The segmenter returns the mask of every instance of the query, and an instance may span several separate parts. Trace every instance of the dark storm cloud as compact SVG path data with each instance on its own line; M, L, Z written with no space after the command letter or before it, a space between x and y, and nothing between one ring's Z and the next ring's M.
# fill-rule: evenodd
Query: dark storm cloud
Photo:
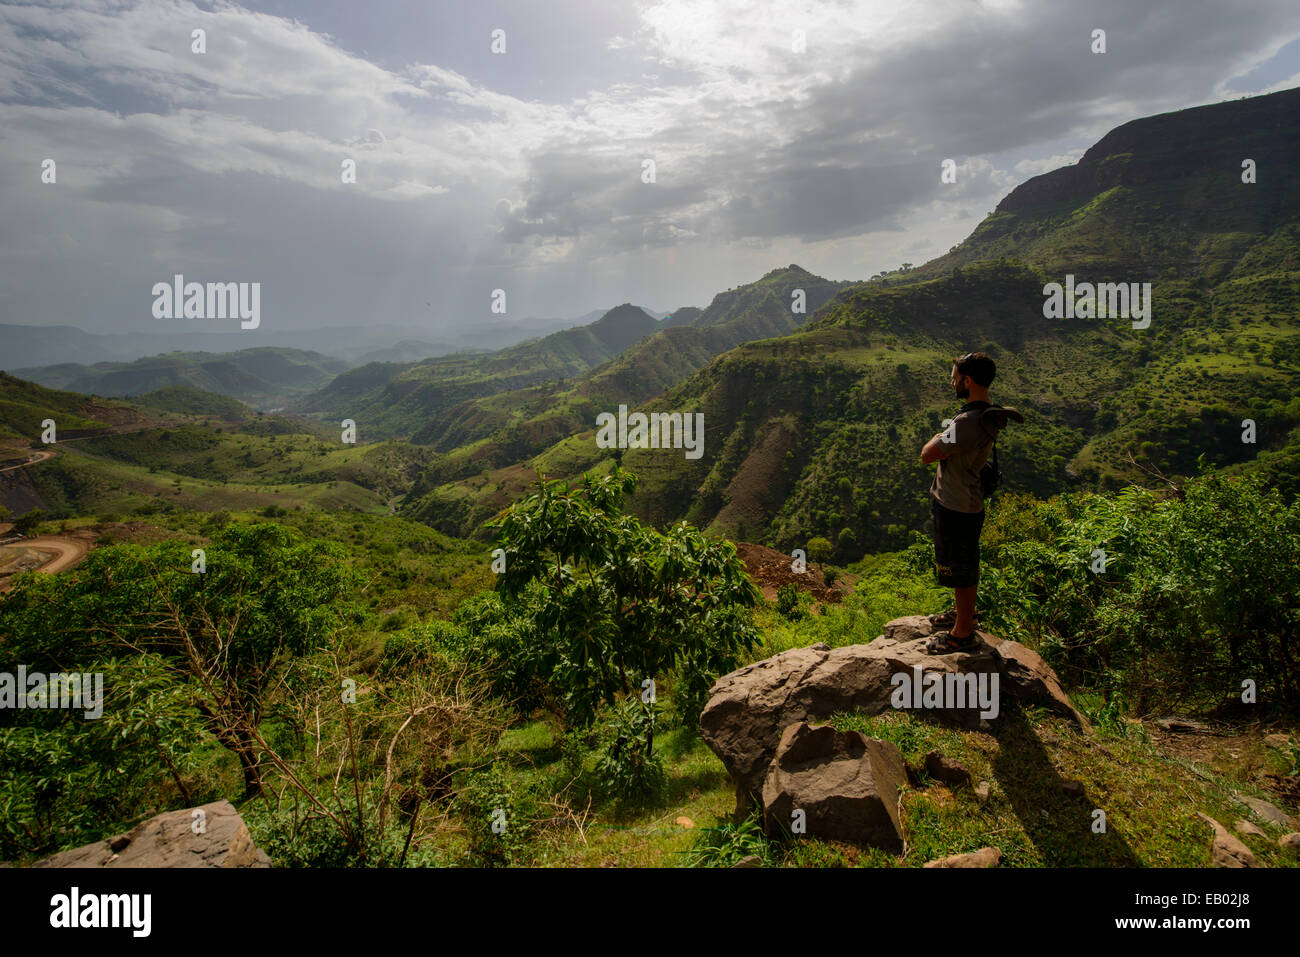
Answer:
M1256 0L1244 6L1186 0L1093 3L946 0L776 4L757 0L657 0L588 15L576 1L520 14L512 5L440 3L416 13L406 3L267 0L246 5L82 0L64 5L0 5L0 145L14 175L0 179L0 219L20 227L0 231L0 321L136 325L149 284L177 270L203 270L207 279L260 280L283 328L383 318L397 322L484 315L493 288L509 289L512 315L572 315L633 298L658 309L706 301L713 292L793 261L835 278L857 278L947 249L1020 180L1071 160L1109 129L1136 117L1249 92L1250 75L1296 76L1300 43L1251 73L1300 31L1300 10L1292 0ZM490 54L487 30L507 26L511 53ZM190 30L208 29L208 54L191 53ZM1089 53L1092 29L1107 30L1107 54ZM44 158L58 161L58 184L39 181ZM356 184L339 181L344 159L356 162ZM957 183L939 181L945 158L956 163ZM646 159L654 160L655 182L642 182ZM794 30L805 31L807 50L795 52Z

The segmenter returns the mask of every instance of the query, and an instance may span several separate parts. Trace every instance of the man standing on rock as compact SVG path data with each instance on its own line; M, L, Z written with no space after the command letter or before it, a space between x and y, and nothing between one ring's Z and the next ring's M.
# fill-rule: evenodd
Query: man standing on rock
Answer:
M990 406L988 389L996 374L995 363L986 353L977 352L954 358L950 381L957 398L968 400L944 431L931 438L921 450L923 464L939 463L930 491L938 584L955 588L954 609L931 620L937 625L946 625L948 630L936 633L926 647L931 655L973 650L978 644L974 626L979 568L979 542L985 515L981 471L990 456L994 441L1008 416L1022 422L1024 418L1014 410ZM998 410L995 414L984 414L990 408Z

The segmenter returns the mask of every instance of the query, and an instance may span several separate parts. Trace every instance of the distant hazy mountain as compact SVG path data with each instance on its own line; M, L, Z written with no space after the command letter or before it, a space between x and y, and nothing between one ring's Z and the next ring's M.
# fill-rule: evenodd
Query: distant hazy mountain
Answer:
M496 350L572 327L589 325L607 312L602 308L575 318L523 318L421 327L379 323L300 330L275 331L264 326L254 331L204 332L200 326L185 326L181 320L160 321L158 330L100 334L69 325L0 324L0 369L32 368L71 363L88 365L101 362L124 362L170 352L226 353L264 347L309 350L348 360L352 364L393 359L409 361L466 350ZM415 343L414 352L400 351Z
M371 436L408 436L419 442L430 441L423 433L440 411L478 396L493 395L578 375L612 358L660 328L659 321L629 302L603 313L597 321L489 353L462 353L430 359L417 363L371 363L339 376L322 390L295 403L296 410L365 422Z
M387 347L370 351L357 358L356 364L410 362L447 354L456 350L448 348L445 343L438 343L416 339L404 339Z
M254 348L231 353L178 352L121 363L101 362L91 366L69 363L14 371L21 377L51 388L86 394L113 397L138 396L181 385L237 399L255 407L267 408L282 405L295 397L320 388L349 367L347 362L314 352L280 348Z
M849 283L825 280L794 264L773 270L755 282L717 294L707 308L681 307L660 323L656 333L638 341L612 359L574 379L466 401L433 415L419 433L419 441L431 443L438 451L459 453L438 461L421 481L444 481L476 473L483 467L504 465L544 450L560 435L587 428L597 413L624 403L639 403L662 393L721 354L745 342L788 334ZM806 313L791 311L797 289L804 293Z

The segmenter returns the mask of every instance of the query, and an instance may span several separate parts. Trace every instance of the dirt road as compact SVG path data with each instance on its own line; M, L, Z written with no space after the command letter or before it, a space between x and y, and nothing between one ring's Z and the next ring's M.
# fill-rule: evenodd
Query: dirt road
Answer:
M55 456L56 452L47 450L37 452L25 462L3 468L0 468L0 472L5 472L29 466L38 462L46 460Z
M7 546L11 547L26 547L55 555L45 564L38 569L48 573L54 573L65 570L79 563L88 552L88 544L82 540L52 536L40 536L26 540L19 546Z
M16 551L20 553L12 563L6 562L0 572L0 591L8 590L13 573L29 570L38 570L45 573L56 573L75 566L85 557L89 549L88 542L71 538L52 536L39 536L3 546L7 558L14 558L12 552Z

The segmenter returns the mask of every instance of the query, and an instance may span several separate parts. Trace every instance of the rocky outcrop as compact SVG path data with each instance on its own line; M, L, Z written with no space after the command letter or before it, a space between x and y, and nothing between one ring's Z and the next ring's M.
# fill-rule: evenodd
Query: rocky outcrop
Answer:
M171 868L177 867L262 868L271 867L271 859L255 845L242 819L230 802L223 800L196 808L163 813L141 823L130 831L96 843L61 852L36 862L33 866L44 868Z
M1276 827L1291 830L1297 826L1297 822L1291 815L1267 801L1248 795L1237 794L1233 796L1235 802L1249 809L1266 822Z
M727 674L714 683L699 722L704 739L727 767L737 785L738 807L747 806L760 792L783 732L792 724L827 719L837 711L876 715L893 710L897 675L910 677L914 683L925 681L974 684L982 676L990 689L996 676L998 715L1007 697L1044 706L1088 730L1088 721L1074 709L1052 669L1035 653L1021 644L978 631L983 643L977 651L938 656L927 655L924 645L935 629L923 615L889 621L882 636L869 643L831 649L824 646L793 649ZM945 705L917 707L916 714L964 728L990 730L993 717L981 718L981 707L968 707L969 701L948 700Z
M1198 811L1198 816L1213 828L1214 834L1211 848L1212 862L1214 866L1228 868L1244 868L1257 866L1257 860L1248 847L1213 818Z
M876 846L901 854L904 844L899 808L899 794L908 777L901 753L893 743L869 739L857 732L840 732L829 726L814 727L802 721L785 728L763 785L764 826L771 837L787 834ZM798 816L802 830L793 825Z

